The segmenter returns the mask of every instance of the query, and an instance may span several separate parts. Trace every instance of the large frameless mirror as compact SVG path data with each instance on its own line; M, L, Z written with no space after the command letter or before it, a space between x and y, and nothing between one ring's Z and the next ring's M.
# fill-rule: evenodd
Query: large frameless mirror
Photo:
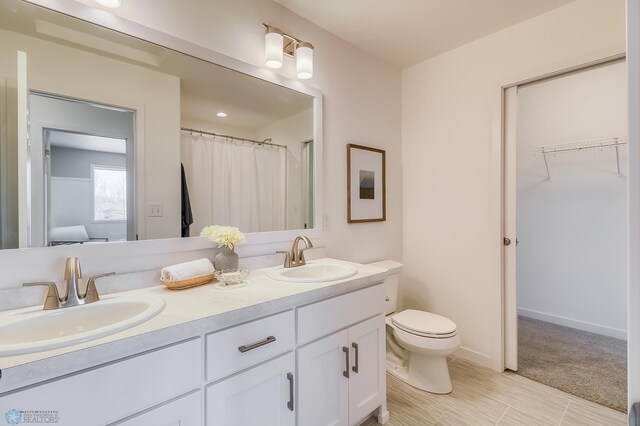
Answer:
M314 97L222 66L18 0L0 0L0 248L34 247L194 236L204 227L213 224L237 226L246 233L314 228L315 184Z

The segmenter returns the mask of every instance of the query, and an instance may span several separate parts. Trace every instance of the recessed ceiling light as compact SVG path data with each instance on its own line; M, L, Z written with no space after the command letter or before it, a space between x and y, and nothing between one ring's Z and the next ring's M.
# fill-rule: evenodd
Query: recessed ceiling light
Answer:
M227 117L227 113L223 112L218 112L216 115L219 117L223 118Z
M95 0L97 3L103 6L111 8L116 8L120 7L121 3L121 0Z

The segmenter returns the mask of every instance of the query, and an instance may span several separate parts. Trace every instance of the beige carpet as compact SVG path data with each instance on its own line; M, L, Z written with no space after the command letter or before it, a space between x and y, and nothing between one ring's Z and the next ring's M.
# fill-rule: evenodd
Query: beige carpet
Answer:
M627 405L627 376L626 341L519 316L518 341L518 374L582 398L626 413Z

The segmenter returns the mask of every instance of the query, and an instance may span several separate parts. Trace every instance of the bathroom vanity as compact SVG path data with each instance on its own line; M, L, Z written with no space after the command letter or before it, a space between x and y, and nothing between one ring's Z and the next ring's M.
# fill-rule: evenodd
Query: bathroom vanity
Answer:
M381 268L327 259L308 262L311 269L322 265L344 265L358 269L354 276L337 281L300 283L270 279L280 267L252 271L247 286L233 289L219 288L213 284L175 293L160 286L121 293L112 296L163 297L166 308L150 320L121 332L79 344L37 353L0 357L0 410L3 414L15 409L29 415L52 416L62 425L97 425L112 424L135 425L355 425L375 413L381 423L387 420L385 381L385 291L381 283L387 272Z

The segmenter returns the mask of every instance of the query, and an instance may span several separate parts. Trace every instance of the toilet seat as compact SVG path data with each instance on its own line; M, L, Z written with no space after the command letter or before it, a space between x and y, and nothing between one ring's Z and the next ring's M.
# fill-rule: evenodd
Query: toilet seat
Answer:
M396 314L390 317L392 324L403 331L417 336L429 338L441 339L453 337L457 334L457 328L454 322L446 318L436 314L415 310L409 309Z

